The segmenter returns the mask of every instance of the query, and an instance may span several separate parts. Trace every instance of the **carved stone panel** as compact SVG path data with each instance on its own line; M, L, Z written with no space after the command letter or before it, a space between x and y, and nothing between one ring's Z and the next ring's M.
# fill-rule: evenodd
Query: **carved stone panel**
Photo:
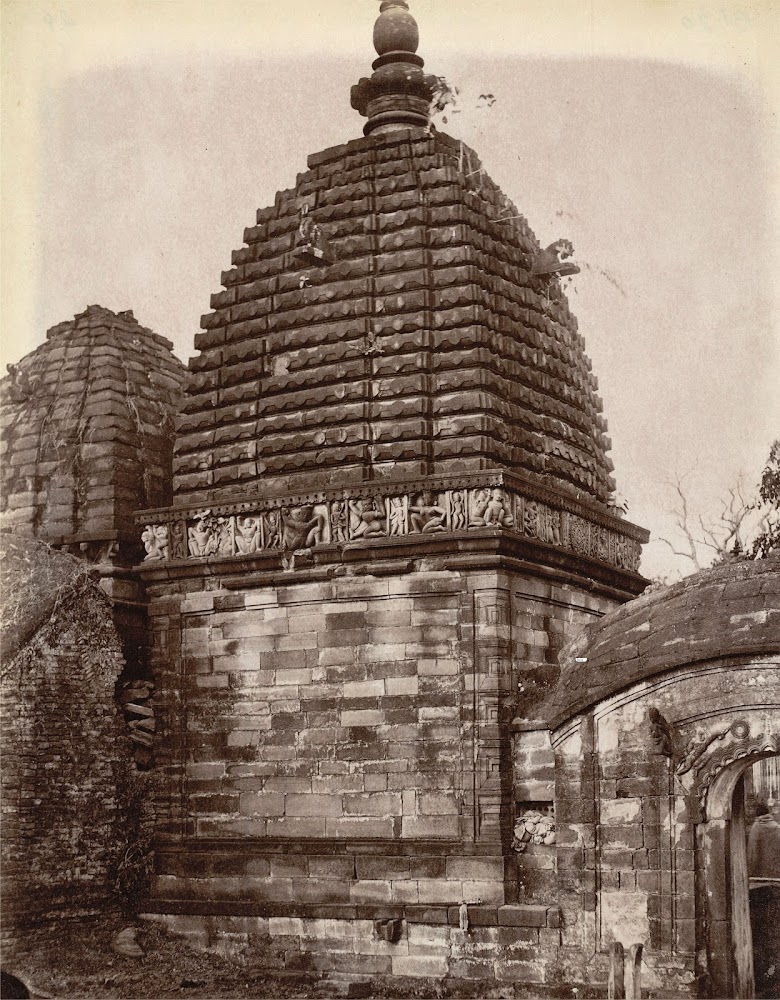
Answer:
M511 532L636 572L641 548L637 540L609 527L501 485L489 484L470 488L437 480L435 488L420 487L399 492L379 483L337 496L291 497L253 504L245 502L188 512L173 511L158 523L147 521L141 534L147 562L215 557L247 556L260 551L294 552L328 544L359 543L382 537L390 538L435 536L454 532L496 530Z

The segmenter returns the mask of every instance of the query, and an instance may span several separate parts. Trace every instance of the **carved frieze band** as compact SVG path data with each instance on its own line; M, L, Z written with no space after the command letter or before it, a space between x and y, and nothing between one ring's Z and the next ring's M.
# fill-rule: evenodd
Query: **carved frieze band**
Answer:
M639 541L565 510L523 496L508 488L486 486L478 488L458 488L377 495L348 496L308 503L276 501L255 508L242 503L240 512L206 509L178 516L172 511L164 521L146 524L142 534L147 561L187 560L211 556L221 557L242 556L267 550L289 553L330 544L340 545L382 538L476 531L487 528L501 529L607 562L625 570L638 571L641 547Z

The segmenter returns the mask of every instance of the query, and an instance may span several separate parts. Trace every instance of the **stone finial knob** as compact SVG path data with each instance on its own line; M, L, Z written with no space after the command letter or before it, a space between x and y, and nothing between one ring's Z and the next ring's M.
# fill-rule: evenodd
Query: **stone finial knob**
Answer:
M433 90L432 79L423 74L424 61L416 52L419 42L418 27L408 8L407 0L383 0L378 18L374 25L373 40L378 55L372 65L374 71L370 79L363 78L351 90L351 105L369 120L364 127L364 134L381 133L402 129L427 127Z
M389 52L399 51L416 53L419 43L419 33L417 23L409 11L408 3L404 0L384 0L380 8L380 14L374 26L373 35L373 41L376 52L381 56Z

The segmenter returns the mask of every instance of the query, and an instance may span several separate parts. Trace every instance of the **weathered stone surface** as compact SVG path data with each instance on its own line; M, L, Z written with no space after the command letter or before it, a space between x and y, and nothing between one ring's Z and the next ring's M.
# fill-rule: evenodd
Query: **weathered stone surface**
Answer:
M539 716L550 721L553 727L591 705L636 682L690 662L703 662L721 656L727 648L732 655L776 652L780 646L780 594L777 589L780 570L777 556L762 560L738 560L689 576L676 584L633 600L618 612L588 627L561 654L561 679L549 698L537 710ZM743 597L746 587L753 596Z
M49 330L47 342L17 363L0 383L0 420L6 457L2 467L2 521L35 536L60 544L82 544L93 556L132 565L140 554L133 515L139 508L169 503L173 431L186 369L171 353L172 343L138 324L131 312L114 313L99 306L91 306L82 314ZM109 544L123 551L107 553Z
M776 595L779 565L776 556L760 561L736 560L695 575L678 584L632 602L587 629L565 650L560 681L542 708L555 723L550 740L555 753L557 891L563 914L558 961L566 952L569 974L587 976L581 956L591 933L602 945L643 946L643 988L683 995L692 993L696 970L707 970L709 995L732 995L737 978L737 918L731 918L741 901L747 913L748 868L738 869L739 845L744 856L746 832L737 825L745 794L738 775L752 789L759 761L780 755L780 610ZM518 764L526 765L546 735L518 727L516 742ZM732 858L725 844L730 823Z
M403 129L391 135L370 136L311 159L295 190L281 192L261 225L245 230L246 248L234 254L234 268L223 275L226 290L212 297L214 312L202 319L207 332L199 336L176 454L176 495L199 502L236 484L295 489L326 485L337 468L342 481L361 481L366 467L392 477L477 470L489 466L527 471L605 501L611 487L601 407L576 323L557 284L544 288L531 274L531 257L539 247L523 218L480 168L475 153L443 135ZM334 253L333 264L304 268L291 254L303 202ZM198 433L195 426L211 427L220 426L219 441ZM239 415L228 408L242 398L250 403ZM269 239L269 226L285 234Z

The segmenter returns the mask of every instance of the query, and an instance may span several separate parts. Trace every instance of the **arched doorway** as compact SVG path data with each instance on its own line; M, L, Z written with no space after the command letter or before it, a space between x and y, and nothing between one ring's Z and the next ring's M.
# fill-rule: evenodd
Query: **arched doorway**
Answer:
M700 831L704 858L704 874L708 913L707 934L712 996L731 996L741 1000L772 995L766 992L768 962L763 947L773 947L774 938L754 942L751 920L751 881L745 787L745 776L758 761L779 755L775 752L763 750L742 757L725 766L712 780L706 798L706 819ZM757 923L761 916L757 911L764 907L771 909L775 906L777 888L780 884L780 870L774 886L772 878L753 879L753 920ZM760 983L756 984L756 955L754 944L759 944Z
M780 869L780 755L762 759L744 772L743 778L746 816L748 831L748 859L750 914L753 948L755 995L762 1000L780 996Z

